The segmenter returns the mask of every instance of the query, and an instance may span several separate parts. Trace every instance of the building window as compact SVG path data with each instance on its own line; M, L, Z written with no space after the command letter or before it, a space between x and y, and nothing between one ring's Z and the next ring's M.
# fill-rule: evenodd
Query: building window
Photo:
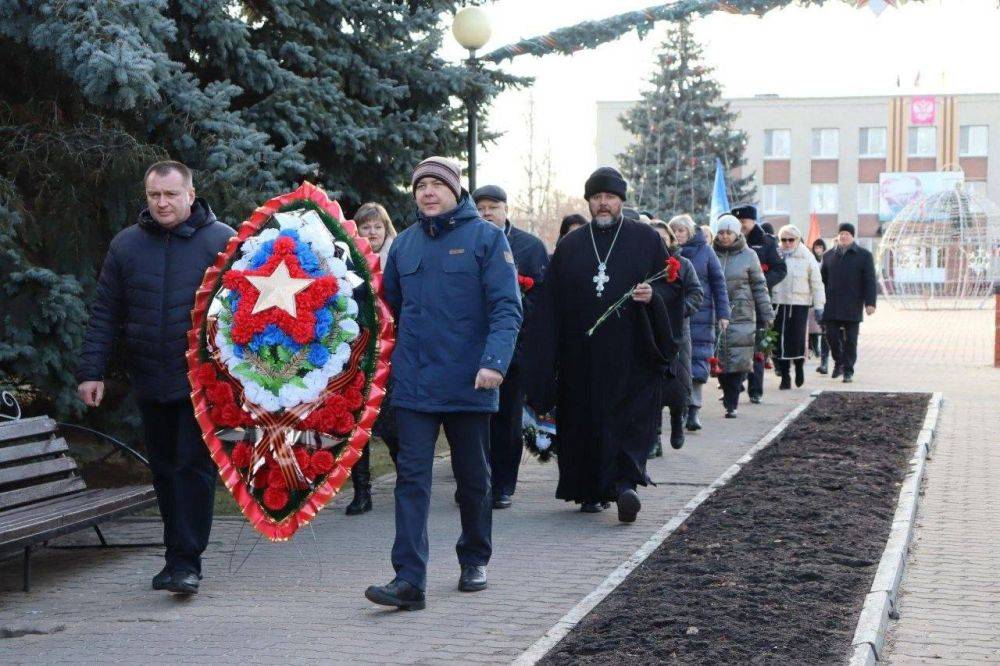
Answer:
M879 209L879 183L861 183L857 185L857 210L858 214L871 214L878 213Z
M839 144L839 130L835 128L812 129L811 154L812 158L817 159L836 159L838 156Z
M765 130L764 149L764 157L767 159L788 159L790 156L790 129L769 129Z
M763 206L765 215L785 215L789 214L789 186L785 184L777 185L763 185Z
M838 213L838 184L812 184L810 192L810 212L824 214Z
M963 188L967 194L986 198L986 181L965 181Z
M908 157L936 157L936 127L908 127Z
M885 157L887 153L887 131L885 127L860 128L859 145L859 155L862 157Z
M960 127L960 134L959 155L964 157L967 156L986 156L988 145L988 126L982 125L967 125Z

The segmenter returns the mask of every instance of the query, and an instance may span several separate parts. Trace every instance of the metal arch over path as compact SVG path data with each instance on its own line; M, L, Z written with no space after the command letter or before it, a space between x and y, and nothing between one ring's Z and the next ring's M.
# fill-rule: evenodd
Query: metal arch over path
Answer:
M642 39L657 21L680 21L696 16L703 16L719 11L735 14L762 16L771 10L794 4L819 6L835 0L748 0L676 0L671 2L596 20L586 21L498 48L483 56L482 60L498 63L525 54L541 56L553 53L570 54L583 49L592 48L617 39L635 29ZM839 0L860 8L868 4L868 0ZM888 5L895 6L907 0L883 0ZM908 0L914 2L922 2L925 0Z

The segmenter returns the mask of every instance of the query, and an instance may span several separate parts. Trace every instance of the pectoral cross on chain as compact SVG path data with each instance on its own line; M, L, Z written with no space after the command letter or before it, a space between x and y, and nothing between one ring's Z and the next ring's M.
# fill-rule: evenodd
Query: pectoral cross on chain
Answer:
M605 284L611 280L606 274L606 264L602 262L598 266L598 273L592 279L596 286L596 294L598 298L602 298L605 287Z

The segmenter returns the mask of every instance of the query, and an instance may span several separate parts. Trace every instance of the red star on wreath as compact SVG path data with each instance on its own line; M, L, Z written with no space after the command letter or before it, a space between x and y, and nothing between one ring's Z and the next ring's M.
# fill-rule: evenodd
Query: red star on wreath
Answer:
M329 298L338 293L338 284L335 277L328 275L313 279L302 269L295 251L295 242L291 237L282 236L275 241L272 255L260 268L246 271L230 270L224 276L223 283L226 288L236 291L240 296L231 331L234 344L248 344L254 334L262 332L270 324L275 324L299 344L313 342L316 319L315 312L325 304ZM263 308L255 313L257 301L264 297ZM301 281L308 280L308 285Z

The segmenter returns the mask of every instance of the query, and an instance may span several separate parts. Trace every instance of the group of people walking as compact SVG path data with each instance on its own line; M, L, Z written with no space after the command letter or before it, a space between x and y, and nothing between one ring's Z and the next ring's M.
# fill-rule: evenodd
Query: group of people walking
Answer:
M858 322L876 306L872 255L854 243L851 224L841 225L836 248L822 255L821 266L794 226L781 227L776 239L763 231L752 206L742 206L717 219L715 233L683 213L667 221L626 208L628 184L615 168L598 168L583 185L590 216L567 216L552 256L538 238L510 224L506 191L494 184L469 193L461 186L461 168L454 160L432 156L416 166L411 179L417 222L397 234L385 209L374 202L363 205L355 215L358 231L382 260L384 297L396 320L396 343L387 400L374 429L389 448L397 469L392 581L364 591L374 603L415 610L425 607L429 515L434 449L442 427L450 446L461 524L456 550L460 566L458 589L474 593L487 587L486 568L492 553L492 512L512 506L521 458L523 407L556 415L559 437L557 498L577 503L584 513L600 513L615 503L619 521L634 522L642 507L638 489L650 483L645 463L660 451L662 409L669 409L670 445L681 448L685 432L701 430L707 383L717 380L726 416L734 419L743 389L758 403L763 395L764 357L758 352L770 329L777 333L773 351L783 389L803 385L809 318L824 327L836 375L850 382L856 361ZM78 373L80 399L93 408L101 403L104 371L122 325L129 349L158 349L158 353L133 353L131 372L140 402L164 529L165 565L152 587L182 594L197 593L212 517L212 466L185 396L183 316L191 309L200 276L231 235L195 193L191 171L175 161L154 164L145 176L147 203L136 224L115 237L103 267ZM355 495L346 512L356 516L372 509L368 450L352 471ZM141 314L155 302L172 303L160 320L150 321Z

